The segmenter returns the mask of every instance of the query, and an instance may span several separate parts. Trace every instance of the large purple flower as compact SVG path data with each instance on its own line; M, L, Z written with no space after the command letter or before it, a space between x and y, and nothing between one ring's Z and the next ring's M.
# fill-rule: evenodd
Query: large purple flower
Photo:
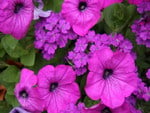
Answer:
M75 32L80 35L82 36L86 34L90 28L94 26L98 21L100 17L101 13L100 15L100 10L101 8L99 0L64 0L64 2L62 6L62 13L63 15L66 19L72 26L74 31Z
M10 34L17 39L19 39L23 38L26 34L28 30L30 24L33 18L33 14L34 6L32 2L32 0L5 0L5 1L3 0L1 4L0 2L0 31L4 33L5 34Z
M48 112L49 113L59 113L59 112L67 109L68 104L72 103L75 104L80 97L80 93L79 88L77 84L78 83L75 83L76 76L74 71L73 70L70 66L63 65L59 65L55 67L54 67L51 65L47 65L40 70L38 74L38 80L39 92L43 98L45 104L45 108Z
M89 65L88 67L90 71L88 75L85 90L86 92L89 97L94 100L99 100L100 98L102 102L107 106L111 108L115 108L123 104L126 96L127 97L130 96L132 92L136 89L137 85L137 78L136 69L133 57L130 54L117 51L118 52L112 52L112 50L111 50L107 48L94 52L94 53L91 57L88 63Z
M42 101L40 98L41 98L38 92L36 91L38 91L36 86L35 86L37 83L37 77L35 76L33 71L27 69L23 69L21 72L21 77L19 83L18 82L15 88L15 95L17 98L19 102L23 108L32 112L39 112L43 110L43 106Z

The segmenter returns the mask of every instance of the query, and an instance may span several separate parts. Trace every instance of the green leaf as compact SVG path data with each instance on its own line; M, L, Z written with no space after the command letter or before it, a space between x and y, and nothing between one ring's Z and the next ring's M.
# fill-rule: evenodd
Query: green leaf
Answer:
M35 54L36 54L34 49L32 49L28 54L21 57L21 63L25 65L26 66L33 66L35 61Z
M17 40L10 35L6 35L4 38L5 42L11 49L15 49L16 46L18 42L18 40Z
M85 102L86 107L90 107L94 105L99 103L101 101L96 101L92 100L86 96L84 99L84 104Z
M0 57L3 57L5 54L5 52L0 42Z
M105 8L107 9L104 9L103 13L105 22L106 22L109 27L114 31L118 31L119 27L120 29L126 21L128 17L128 15L126 7L122 4L115 4L111 5L112 6Z
M28 53L28 51L24 49L20 43L17 43L19 42L15 39L14 39L11 37L7 35L6 36L2 38L1 43L3 46L3 47L9 56L10 54L10 56L15 58L19 58L19 57L24 55Z
M15 83L19 81L19 69L17 67L13 66L9 66L8 68L3 71L0 75L1 77L2 75L2 80L5 82Z
M20 106L19 105L19 104L15 96L13 95L6 94L6 96L5 97L7 102L14 107Z
M0 111L3 113L9 113L12 108L11 104L10 106L6 101L0 101Z
M46 10L50 10L50 9L54 11L55 12L59 12L61 9L61 7L63 0L54 0L48 1L50 0L44 0L45 7L43 8Z
M16 84L11 84L9 83L8 85L8 82L6 87L7 89L7 94L10 95L14 95L14 91L15 87Z

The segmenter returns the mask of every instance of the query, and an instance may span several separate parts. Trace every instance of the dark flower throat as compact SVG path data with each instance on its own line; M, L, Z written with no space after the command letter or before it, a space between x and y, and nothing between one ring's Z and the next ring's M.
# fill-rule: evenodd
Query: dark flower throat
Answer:
M86 9L87 7L87 3L85 2L80 2L78 8L81 12L82 11Z
M103 73L103 78L106 79L113 74L113 70L111 69L105 69Z
M19 93L20 97L24 98L28 98L28 93L24 90L23 90Z
M14 12L15 13L19 13L19 11L23 8L23 4L22 3L18 3L15 5Z
M103 113L112 113L110 109L107 107L106 107L100 112Z
M58 83L56 82L50 84L50 88L49 91L52 92L58 87Z
M16 110L12 113L21 113L17 110Z

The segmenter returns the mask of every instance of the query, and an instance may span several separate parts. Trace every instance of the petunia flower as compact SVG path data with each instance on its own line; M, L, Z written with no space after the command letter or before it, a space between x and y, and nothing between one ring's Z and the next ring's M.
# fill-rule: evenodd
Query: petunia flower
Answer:
M101 0L64 0L64 3L62 5L62 14L66 19L71 24L74 31L76 33L82 36L86 34L90 28L94 26L98 21L100 17L101 14L100 13L101 6L99 1Z
M136 89L137 85L137 79L136 69L133 57L128 53L118 52L120 51L114 52L108 48L106 48L98 51L94 52L90 59L88 63L88 68L90 72L89 72L86 83L85 90L87 94L90 98L94 100L98 100L101 99L101 100L104 104L105 105L111 108L115 108L120 106L124 103L125 97L126 97L130 96L132 92Z
M32 113L30 112L29 112L20 107L16 107L12 109L9 113Z
M22 107L27 110L33 112L39 111L39 112L43 110L43 104L41 99L39 98L41 98L38 92L36 91L38 91L36 86L35 86L37 83L37 77L35 76L33 71L26 69L22 69L21 73L21 77L19 83L18 82L15 88L15 95L17 98Z
M52 66L52 65L48 65L44 67L38 72L38 80L39 92L43 98L45 104L45 108L48 112L49 113L58 113L61 111L66 110L67 106L71 103L75 104L80 97L80 93L79 88L77 84L78 83L75 83L76 76L74 71L73 70L70 66L63 65L59 65L55 67Z
M44 5L43 1L41 0L33 0L38 3L39 3L38 7L34 7L34 20L36 20L40 18L41 17L46 17L50 16L51 12L50 10L46 11L43 11Z
M65 18L71 25L75 33L76 33L81 36L84 36L89 30L90 29L98 22L101 16L101 14L100 10L101 10L106 7L110 5L115 3L119 3L123 1L124 0L64 0L64 3L62 5L62 14Z
M21 39L25 36L27 32L31 22L33 18L33 14L34 6L32 0L2 0L2 3L0 3L0 32L3 32L5 34L9 34L13 36L13 37L17 39Z

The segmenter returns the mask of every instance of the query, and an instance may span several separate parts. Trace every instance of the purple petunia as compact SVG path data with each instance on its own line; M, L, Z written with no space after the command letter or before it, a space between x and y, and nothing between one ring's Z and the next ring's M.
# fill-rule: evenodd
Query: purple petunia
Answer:
M37 77L35 76L33 71L26 69L22 69L21 73L21 77L19 83L16 84L15 91L15 95L22 107L27 110L33 112L41 112L43 109L43 103L41 99L41 97L38 92L37 87L35 87L37 83Z
M124 103L125 97L126 97L130 96L132 92L136 89L137 85L137 76L136 69L133 57L130 54L117 51L118 52L113 52L109 49L107 48L94 52L88 63L88 68L90 72L89 72L86 83L85 90L87 94L90 98L94 100L99 100L100 98L102 102L107 106L111 108L115 108L120 106Z
M45 108L48 112L49 113L58 113L61 111L66 110L68 105L71 103L75 104L80 97L80 93L79 88L77 84L76 82L75 84L75 80L76 78L75 73L71 67L66 65L59 65L55 67L52 66L52 65L48 65L44 67L38 72L38 79L39 93L41 94L43 101L44 99Z
M6 1L2 0L4 1L0 4L0 31L4 33L5 34L9 34L13 36L14 38L18 39L22 39L26 34L29 28L31 22L33 18L34 5L33 4L32 0L4 0Z
M99 0L64 0L64 3L62 5L62 14L65 18L71 25L75 33L77 33L79 35L83 36L87 33L89 29L95 25L98 21L100 17L100 13L101 5Z
M64 0L63 4L62 5L62 11L61 11L64 18L70 23L72 27L74 32L81 36L83 36L87 34L89 30L90 29L98 22L101 16L101 10L106 7L110 5L115 3L119 3L123 1L123 0L92 0Z

